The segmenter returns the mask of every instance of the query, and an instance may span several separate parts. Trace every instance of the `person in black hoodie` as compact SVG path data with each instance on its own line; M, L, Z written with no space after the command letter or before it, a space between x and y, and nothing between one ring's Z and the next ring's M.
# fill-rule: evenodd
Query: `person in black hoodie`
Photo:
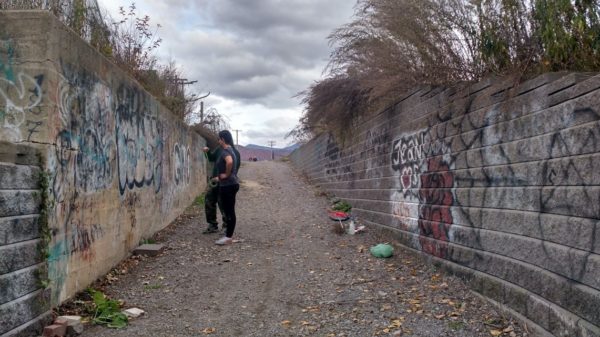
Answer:
M234 241L232 239L236 224L236 218L235 207L236 195L239 190L239 181L237 174L239 164L239 153L237 156L233 149L233 139L231 134L228 130L224 130L219 133L219 143L222 148L220 157L217 159L216 164L218 172L217 180L219 185L219 195L218 197L221 202L223 213L227 226L225 236L215 242L218 245L223 245L230 244Z
M224 234L226 232L227 224L225 214L219 196L219 186L217 176L218 178L218 168L216 164L214 164L213 169L211 173L205 194L205 213L208 226L202 233L205 234L209 234L218 232L217 209L217 205L222 216L222 229ZM223 148L220 145L212 151L207 147L203 148L208 160L213 163L214 163L219 159ZM240 158L238 150L233 146L231 146L236 158ZM236 163L236 170L239 170L240 164L239 159Z

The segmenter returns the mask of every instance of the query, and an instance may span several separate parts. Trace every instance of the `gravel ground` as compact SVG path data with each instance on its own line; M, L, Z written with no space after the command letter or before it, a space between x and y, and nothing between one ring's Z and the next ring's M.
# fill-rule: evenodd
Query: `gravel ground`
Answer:
M486 302L470 292L460 279L444 274L429 266L412 253L395 246L395 256L381 260L370 255L369 247L388 240L374 228L355 235L335 234L332 230L334 222L327 218L328 201L317 188L309 185L287 163L277 162L244 163L240 170L243 183L237 198L238 223L234 237L238 242L224 247L213 245L219 234L202 235L205 225L203 208L193 205L170 226L156 235L157 241L169 247L162 255L150 258L129 258L98 284L111 298L123 300L125 308L137 307L147 311L143 317L132 319L125 329L110 329L102 326L86 325L85 336L337 336L526 336L523 327L500 314ZM67 303L62 312L74 309Z

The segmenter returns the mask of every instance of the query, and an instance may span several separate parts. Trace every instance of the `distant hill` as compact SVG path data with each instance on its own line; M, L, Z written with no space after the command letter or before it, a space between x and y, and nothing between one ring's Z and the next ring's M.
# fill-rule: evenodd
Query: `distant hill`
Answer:
M249 144L245 146L240 145L236 146L240 154L242 161L248 161L252 158L257 158L257 160L271 160L273 155L277 159L284 157L288 155L293 151L301 145L297 144L294 144L284 148L275 148L271 149L270 147L257 145L253 144Z
M270 150L272 149L270 147L257 145L253 144L249 144L243 147L250 149L267 150L271 151Z
M289 151L289 153L293 152L295 150L300 147L302 146L300 145L302 144L296 143L294 144L293 144L283 149L283 150L288 151Z

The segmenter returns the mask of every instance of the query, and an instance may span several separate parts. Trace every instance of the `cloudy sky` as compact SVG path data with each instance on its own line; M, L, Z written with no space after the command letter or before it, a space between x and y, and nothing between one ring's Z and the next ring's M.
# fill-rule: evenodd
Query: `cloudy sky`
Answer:
M243 145L251 144L266 145L273 139L278 147L288 146L291 140L283 138L298 122L302 109L295 95L320 78L331 51L327 38L332 30L351 20L355 0L136 0L138 16L149 15L152 23L161 25L158 34L164 39L157 56L165 63L171 58L179 65L188 79L199 81L192 89L200 94L212 92L205 102L206 108L215 108L221 114L227 117L232 129L239 129L239 143ZM127 6L129 2L118 0L98 0L100 6L116 18L119 6Z

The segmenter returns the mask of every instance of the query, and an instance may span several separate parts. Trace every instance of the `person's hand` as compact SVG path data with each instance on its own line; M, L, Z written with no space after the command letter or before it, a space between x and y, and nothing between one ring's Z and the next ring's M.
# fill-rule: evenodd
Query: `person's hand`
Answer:
M221 173L220 175L219 173L219 180L223 180L227 179L227 175L225 173Z
M208 147L203 147L202 149L204 153L205 151L205 153L209 151L209 148Z

